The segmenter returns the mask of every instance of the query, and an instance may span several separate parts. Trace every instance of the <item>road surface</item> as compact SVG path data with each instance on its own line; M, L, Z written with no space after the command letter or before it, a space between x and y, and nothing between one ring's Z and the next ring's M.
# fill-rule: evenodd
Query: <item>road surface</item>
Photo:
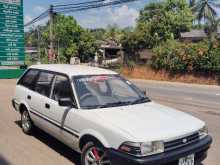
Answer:
M0 165L34 165L49 164L66 165L73 164L80 165L80 155L76 153L50 136L39 130L36 131L33 136L28 136L23 134L20 128L20 116L12 108L10 102L15 86L15 80L0 80ZM215 140L209 153L209 157L204 163L204 165L218 165L220 160L220 87L211 86L183 85L174 83L160 83L152 81L134 80L135 83L143 89L147 88L149 96L153 100L191 114L203 120L208 124L210 132Z

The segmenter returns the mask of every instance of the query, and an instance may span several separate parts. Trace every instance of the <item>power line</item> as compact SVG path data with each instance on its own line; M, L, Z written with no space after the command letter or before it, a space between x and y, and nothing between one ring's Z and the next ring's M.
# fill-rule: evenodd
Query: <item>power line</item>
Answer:
M24 25L25 27L30 25L45 18L47 17L49 13L49 9L47 10L41 14L37 17L30 21Z
M74 5L77 9L77 7L82 7L82 5L86 5L102 2L106 0L94 0L92 1L87 2L75 3L60 5L55 5L52 7L57 9L55 10L62 9L65 7L65 6L69 6L73 7ZM48 16L49 16L50 9L47 10L41 14L37 17L30 21L23 26L27 27L25 26L30 26L32 24L45 18ZM61 8L62 6L63 8Z
M53 11L50 11L50 9L47 10L41 14L37 17L30 21L23 26L30 26L30 25L47 17L51 13L49 12L56 13L60 13L64 14L66 13L82 11L92 9L99 8L103 7L112 6L118 5L131 2L140 1L138 0L113 0L109 2L108 2L105 0L92 0L94 1L90 1L78 3L67 4L59 5L54 5L53 7Z
M77 6L86 4L90 4L95 3L103 2L106 0L92 0L94 1L90 1L78 3L74 3L66 4L58 5L54 5L55 8L63 7L68 6Z
M100 3L92 5L86 5L78 7L72 6L74 7L66 7L65 9L61 10L54 10L58 13L63 13L63 14L65 13L74 12L86 10L97 8L105 7L110 6L120 5L120 4L132 2L137 1L139 0L115 0L117 1L113 1L104 3Z

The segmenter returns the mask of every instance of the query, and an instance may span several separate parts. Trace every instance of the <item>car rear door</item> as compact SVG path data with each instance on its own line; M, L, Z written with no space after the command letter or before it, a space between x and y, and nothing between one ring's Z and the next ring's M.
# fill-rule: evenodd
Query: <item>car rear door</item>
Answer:
M50 103L51 90L53 81L55 76L56 75L51 72L47 71L40 71L40 72L37 78L34 86L32 92L29 93L28 96L31 115L35 123L33 123L47 132L53 135L54 135L54 129L51 123L50 112L51 111L49 103Z

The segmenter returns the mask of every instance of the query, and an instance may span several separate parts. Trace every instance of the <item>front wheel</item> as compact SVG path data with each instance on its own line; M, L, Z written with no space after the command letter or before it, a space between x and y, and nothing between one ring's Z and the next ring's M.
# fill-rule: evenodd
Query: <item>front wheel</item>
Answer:
M28 111L26 110L24 110L21 114L21 123L22 129L25 134L30 134L33 128L33 124L29 115Z
M92 142L88 142L83 148L81 158L81 164L84 165L111 165L110 161L107 156L106 151L103 147Z

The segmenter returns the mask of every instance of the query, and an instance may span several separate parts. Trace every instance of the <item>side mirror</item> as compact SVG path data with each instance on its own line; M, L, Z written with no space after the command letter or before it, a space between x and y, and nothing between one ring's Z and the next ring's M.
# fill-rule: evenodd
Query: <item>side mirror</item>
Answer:
M75 106L71 98L60 98L58 101L59 106L66 107L75 107Z

